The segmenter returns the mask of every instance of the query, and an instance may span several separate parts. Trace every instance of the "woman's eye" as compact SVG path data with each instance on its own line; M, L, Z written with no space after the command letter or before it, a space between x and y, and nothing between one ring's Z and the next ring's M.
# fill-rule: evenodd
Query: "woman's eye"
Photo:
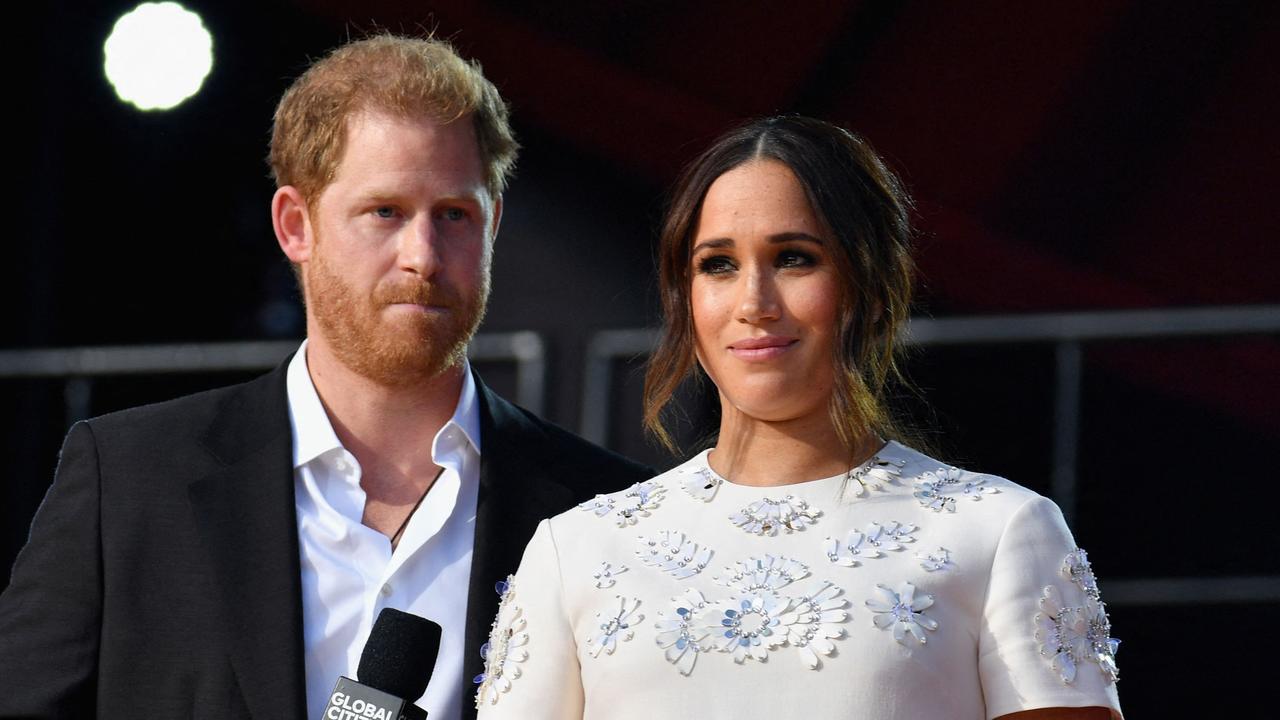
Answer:
M722 256L714 256L701 259L697 265L698 272L706 274L720 274L733 271L734 267L732 262L729 258Z
M778 255L777 263L779 267L807 267L815 264L814 257L806 253L796 251L784 251Z

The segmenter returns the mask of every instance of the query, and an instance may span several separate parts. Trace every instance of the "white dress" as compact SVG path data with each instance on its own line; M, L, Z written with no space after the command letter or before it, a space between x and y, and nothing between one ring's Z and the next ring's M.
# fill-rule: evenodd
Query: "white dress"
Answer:
M647 482L596 499L540 524L516 575L497 589L504 593L477 693L480 720L551 718L665 719L986 718L1043 706L1107 706L1117 715L1115 645L1089 564L1051 501L1004 479L959 470L892 442L867 463L841 476L778 487L732 485L709 469L706 452Z

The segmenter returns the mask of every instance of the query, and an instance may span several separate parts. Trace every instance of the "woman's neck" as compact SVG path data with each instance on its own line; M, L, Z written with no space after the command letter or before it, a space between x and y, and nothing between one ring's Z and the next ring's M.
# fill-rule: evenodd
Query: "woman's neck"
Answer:
M864 461L876 452L883 443L874 433L867 431L856 441L852 452L841 440L826 411L795 419L773 422L750 417L726 404L722 404L723 411L718 442L707 460L714 471L736 484L754 486L782 486L837 475Z

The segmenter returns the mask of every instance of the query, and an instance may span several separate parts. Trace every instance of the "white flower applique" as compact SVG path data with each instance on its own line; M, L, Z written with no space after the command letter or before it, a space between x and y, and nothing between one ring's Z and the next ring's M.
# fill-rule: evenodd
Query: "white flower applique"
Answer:
M635 484L621 493L620 501L618 495L598 495L594 498L579 504L579 508L593 513L598 517L604 517L612 512L615 516L615 521L618 527L625 527L636 524L638 518L649 516L650 512L658 507L666 489L656 481L650 480Z
M893 522L886 526L873 522L865 533L855 527L849 531L843 542L835 538L827 537L823 544L823 549L830 562L847 567L854 567L860 564L859 559L874 559L883 557L885 551L902 551L904 544L916 542L912 534L919 528L914 525Z
M683 476L680 481L681 488L689 495L695 499L705 502L710 502L723 482L708 466L698 464L681 470Z
M680 674L687 676L692 672L699 654L715 648L707 642L713 628L708 625L704 616L714 604L708 601L699 590L689 588L682 595L672 599L672 616L659 612L659 619L654 626L658 632L655 639L658 646L663 649L666 660L675 666Z
M846 631L836 624L846 621L848 616L844 609L849 603L841 597L842 589L828 582L824 582L813 594L793 600L791 612L783 617L779 624L786 628L788 644L796 648L802 660L809 669L818 669L822 665L819 656L829 656L834 653L836 648L832 640L845 637Z
M925 615L922 611L932 606L935 600L932 595L921 593L917 594L916 589L910 582L903 581L895 591L882 584L876 584L880 597L867 600L865 604L874 613L873 620L877 628L884 629L892 628L895 640L901 644L906 645L908 635L922 645L928 641L923 631L935 631L938 626L937 621Z
M856 481L858 485L855 491L857 496L865 496L869 490L884 490L886 485L896 483L906 464L906 460L883 458L877 454L866 462L850 470L846 477L850 481Z
M735 662L740 664L749 658L761 661L768 660L768 650L787 642L786 629L782 627L782 620L791 606L790 600L770 591L740 593L732 597L719 617L719 627L710 626L722 632L718 647L722 652L731 653ZM790 623L795 621L794 614L790 614Z
M1112 628L1085 550L1077 548L1067 555L1062 566L1062 574L1086 595L1082 606L1066 606L1055 585L1046 586L1039 602L1040 610L1034 617L1035 636L1041 647L1041 653L1051 658L1051 664L1065 684L1073 683L1080 664L1087 660L1096 663L1108 683L1118 681L1118 668L1115 658L1120 641L1110 636Z
M776 536L779 529L784 529L788 533L799 530L813 524L822 514L821 510L811 509L805 500L789 495L780 500L764 498L753 502L743 509L729 516L730 521L749 533L762 536Z
M926 572L934 572L948 570L954 567L954 563L950 559L949 551L945 547L940 547L932 552L916 552L914 557L920 561L920 565Z
M953 466L922 474L915 484L914 495L923 507L939 512L943 511L956 512L956 497L967 497L973 500L980 500L984 494L998 494L1000 489L986 484L986 477L962 471Z
M715 583L744 592L751 592L759 590L777 591L793 582L809 575L808 567L803 563L793 559L767 554L760 558L753 557L725 568L723 577L714 577Z
M483 703L496 704L502 694L508 692L512 686L512 680L519 678L521 674L520 664L529 657L525 647L529 641L522 609L514 604L514 580L509 576L506 581L499 582L496 588L501 597L497 614L492 625L488 641L480 649L485 661L485 671L473 679L477 686L475 701L478 710Z
M699 573L706 568L713 554L711 548L701 547L679 531L663 531L653 539L643 536L637 538L636 555L644 565L655 568L678 579L685 579Z
M634 636L634 627L644 620L644 615L636 612L640 602L639 600L630 600L622 596L616 596L617 607L597 613L598 629L587 642L589 655L597 658L602 651L606 654L613 654L619 640L628 641Z
M601 589L607 589L613 587L616 582L616 576L626 572L629 569L624 564L616 567L604 560L600 565L592 574L594 581L595 587Z

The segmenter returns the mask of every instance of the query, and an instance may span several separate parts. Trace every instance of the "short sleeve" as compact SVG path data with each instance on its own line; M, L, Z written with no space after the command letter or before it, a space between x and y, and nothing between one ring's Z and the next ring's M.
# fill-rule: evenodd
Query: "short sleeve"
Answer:
M489 640L485 647L485 673L481 676L476 696L479 720L543 718L554 719L581 719L583 712L583 693L580 668L572 631L564 606L559 558L549 521L543 520L528 544L516 575L508 579Z
M1120 715L1114 675L1092 650L1094 642L1109 643L1104 613L1089 571L1088 580L1071 574L1069 558L1082 558L1056 504L1038 495L1018 508L1010 517L993 556L979 639L979 670L989 718L1034 708L1099 706L1111 708L1115 717Z

